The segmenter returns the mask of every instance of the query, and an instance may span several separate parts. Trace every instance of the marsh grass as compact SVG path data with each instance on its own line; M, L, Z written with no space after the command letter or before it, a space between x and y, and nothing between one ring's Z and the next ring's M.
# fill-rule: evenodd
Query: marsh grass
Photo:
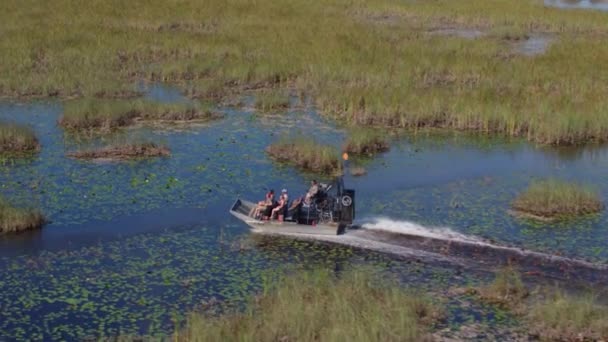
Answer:
M135 143L115 144L111 146L92 150L79 151L68 153L68 156L77 159L110 159L117 160L139 158L144 158L164 156L169 156L170 152L169 148L165 146L161 146L151 142L147 142L143 143Z
M85 7L75 5L74 0L39 2L5 0L8 10L1 13L0 51L5 51L0 68L0 95L12 97L51 96L110 97L131 92L134 83L140 80L171 83L191 96L218 100L247 89L271 88L281 84L293 84L295 92L303 92L312 97L323 114L354 125L371 125L410 128L434 127L520 137L543 144L571 144L608 140L608 100L605 95L608 77L608 44L603 43L608 33L608 23L604 13L589 11L566 11L544 7L537 1L493 0L489 2L473 2L464 0L423 2L397 2L386 0L325 0L314 2L296 0L280 4L273 0L227 2L219 0L146 3L138 0L131 6L117 0L94 2ZM556 40L544 54L531 58L511 54L503 39L520 39L535 31L556 34ZM488 36L473 39L425 34L430 30L443 27L476 29L491 32Z
M89 130L93 129L105 131L131 125L138 121L162 121L171 122L214 119L220 116L201 104L171 104L142 100L108 100L89 99L66 102L64 112L58 123L63 127L70 130Z
M522 213L531 217L548 218L561 218L598 212L602 210L603 206L602 202L597 192L593 190L588 186L552 179L535 181L521 194L512 202L512 208L517 213Z
M497 272L496 276L493 282L476 290L479 294L481 299L487 302L514 310L515 311L521 311L524 299L528 296L529 292L524 284L518 271L511 267L505 267Z
M190 315L185 328L175 333L174 339L178 341L424 341L430 325L441 317L440 311L425 298L407 291L390 282L380 281L369 271L350 271L337 278L326 271L309 271L286 277L267 289L259 296L252 298L246 309L242 312L231 313L216 317L195 313Z
M389 144L385 136L381 132L367 129L356 129L351 131L343 147L343 151L354 154L371 156L380 152L384 152L389 150Z
M608 307L598 304L598 299L592 295L588 295L580 297L576 297L568 295L561 291L557 291L545 300L535 303L530 310L529 319L532 326L532 332L540 337L541 340L548 341L596 341L608 339Z
M269 146L266 150L269 155L275 160L295 165L303 170L330 174L335 174L340 172L342 167L340 160L338 157L338 152L334 147L317 144L313 139L299 138L280 141Z
M287 109L290 103L289 100L289 94L283 90L272 89L259 92L256 94L255 105L256 109L260 110L264 112L275 112Z
M14 154L14 153L18 154L35 152L40 149L40 145L32 128L27 126L4 122L0 122L0 154Z
M12 233L16 233L28 230L41 228L45 222L45 218L40 211L33 209L13 207L8 201L1 197L0 198L0 234Z

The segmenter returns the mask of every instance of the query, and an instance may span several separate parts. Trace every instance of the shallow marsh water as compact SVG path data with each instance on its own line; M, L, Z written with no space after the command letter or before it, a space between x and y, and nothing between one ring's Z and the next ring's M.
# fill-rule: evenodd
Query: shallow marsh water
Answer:
M550 45L554 40L554 38L548 35L538 34L533 34L526 39L523 39L512 44L515 52L516 52L525 56L533 56L541 54L545 52Z
M226 211L236 197L259 198L267 187L290 189L292 197L303 193L311 176L287 166L275 164L263 153L266 146L286 135L308 135L326 144L341 145L348 132L323 119L307 106L277 115L259 115L252 110L222 109L226 116L219 121L197 125L178 125L167 128L141 126L119 132L110 137L79 137L65 133L55 125L63 110L60 102L21 103L0 103L0 118L27 123L33 126L43 146L38 156L25 160L4 160L0 168L1 193L15 203L40 207L52 221L41 231L0 239L0 325L1 339L79 339L120 333L141 334L167 334L188 311L213 298L239 303L253 291L260 289L267 277L273 277L294 268L309 268L318 265L338 271L352 266L369 265L401 278L407 285L436 291L489 279L490 274L425 264L342 246L269 238L250 239L249 231ZM522 141L457 134L423 134L401 133L392 137L391 151L373 158L351 160L351 165L363 165L369 173L362 177L345 176L346 185L357 190L357 218L362 222L385 216L398 228L401 222L429 227L445 227L505 244L603 262L608 262L608 213L552 224L521 220L506 214L511 200L534 178L553 176L592 183L604 198L608 198L608 179L604 176L608 163L608 149L597 145L581 149L538 148ZM65 158L66 151L103 144L114 139L152 139L162 140L172 149L172 157L128 162L93 163ZM457 306L457 298L449 307L449 324L470 321L494 321L505 316L494 309ZM164 101L187 101L176 91L153 85L145 96Z
M608 1L604 0L544 0L545 5L548 6L566 9L584 9L595 10L608 11Z

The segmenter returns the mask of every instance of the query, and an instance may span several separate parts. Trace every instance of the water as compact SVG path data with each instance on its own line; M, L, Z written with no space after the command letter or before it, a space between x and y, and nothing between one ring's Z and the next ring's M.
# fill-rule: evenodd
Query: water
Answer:
M588 9L593 10L608 11L608 1L604 0L545 0L544 2L546 6L548 6L566 9Z
M541 54L545 52L552 42L553 38L549 36L545 35L537 34L533 34L526 39L521 40L513 43L513 47L516 52L526 56L533 56Z
M294 99L290 112L272 116L259 115L252 109L219 108L226 116L221 120L202 125L179 125L163 128L143 125L117 133L110 137L79 137L65 133L55 125L63 110L60 102L0 103L0 118L31 124L43 145L39 156L25 160L5 160L0 168L2 194L16 204L38 206L52 221L42 231L0 238L0 339L79 339L119 333L169 334L182 313L197 308L201 302L213 297L238 303L260 287L269 269L273 276L294 268L326 267L338 272L351 266L372 265L402 278L409 285L437 290L488 279L489 273L442 263L431 265L419 263L410 258L321 242L274 239L253 239L244 225L227 213L237 195L252 199L263 197L264 187L288 188L293 197L304 192L312 175L272 162L263 151L269 144L286 136L311 136L324 143L340 147L347 132L319 116L311 107ZM363 223L382 216L376 223L390 229L390 222L408 222L414 227L446 227L432 233L473 242L480 241L601 262L608 262L607 212L556 224L528 222L506 214L510 202L532 179L552 176L592 183L604 198L608 198L608 181L603 173L608 165L608 149L602 146L573 149L537 148L523 141L458 134L401 134L392 138L391 151L373 158L351 159L352 165L362 165L369 172L363 177L345 176L347 186L357 189L357 218ZM154 139L165 143L173 150L170 158L96 164L67 158L65 152L110 142L114 139ZM147 96L162 101L188 101L176 91L162 86L146 86ZM464 309L451 309L450 319L458 320ZM475 312L476 318L488 314Z

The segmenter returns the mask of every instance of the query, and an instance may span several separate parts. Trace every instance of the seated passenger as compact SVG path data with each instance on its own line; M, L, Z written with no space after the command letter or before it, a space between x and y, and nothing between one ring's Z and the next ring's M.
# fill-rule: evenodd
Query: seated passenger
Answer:
M316 180L312 180L311 182L311 186L306 194L305 199L305 203L309 204L311 201L317 194L319 190L318 183Z
M265 196L265 200L261 201L257 203L257 206L253 207L250 212L249 215L250 216L257 219L261 214L264 209L265 211L268 207L273 205L274 201L274 191L272 188Z
M278 221L283 221L285 209L287 208L288 202L288 194L286 189L283 189L281 195L280 194L278 205L274 208L272 209L270 217L272 219L274 219L276 214Z

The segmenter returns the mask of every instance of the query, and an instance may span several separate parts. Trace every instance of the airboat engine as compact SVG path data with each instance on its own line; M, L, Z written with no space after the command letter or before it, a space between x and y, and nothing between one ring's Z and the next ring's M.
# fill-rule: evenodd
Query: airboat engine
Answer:
M351 189L343 189L340 195L337 199L340 209L339 221L342 223L352 224L355 218L355 190Z

